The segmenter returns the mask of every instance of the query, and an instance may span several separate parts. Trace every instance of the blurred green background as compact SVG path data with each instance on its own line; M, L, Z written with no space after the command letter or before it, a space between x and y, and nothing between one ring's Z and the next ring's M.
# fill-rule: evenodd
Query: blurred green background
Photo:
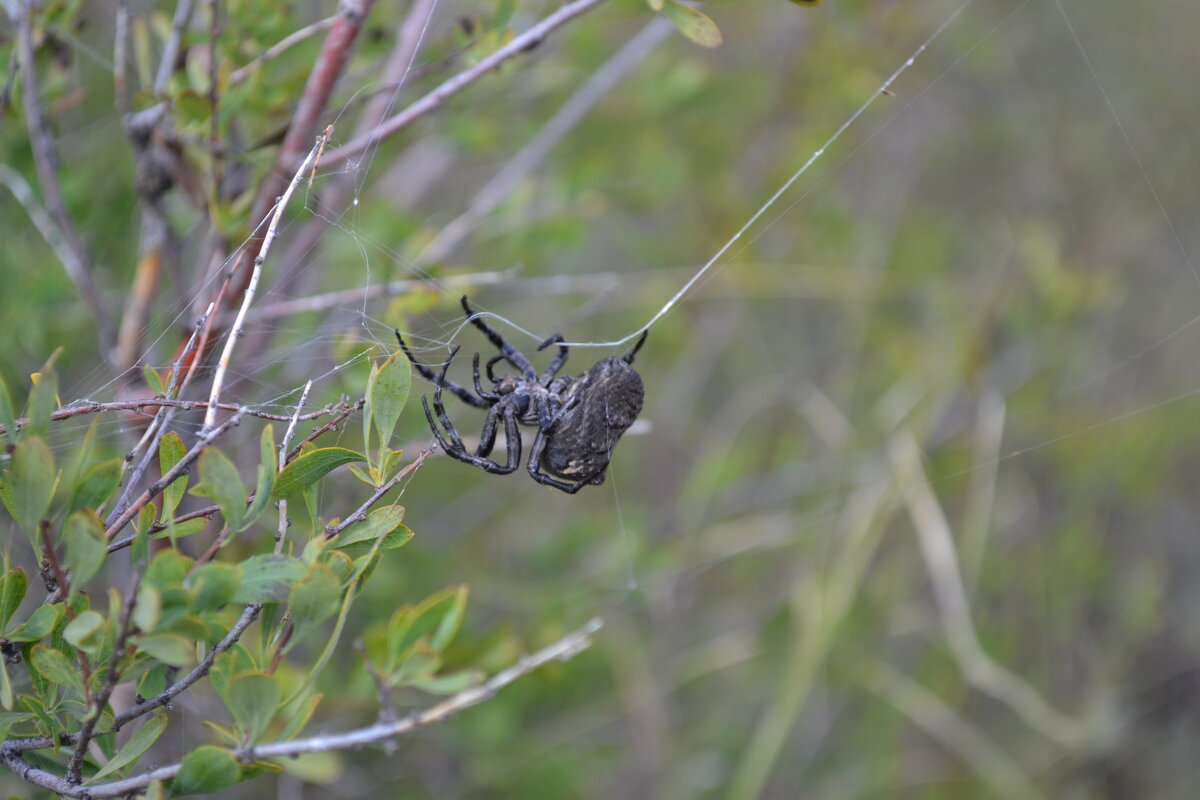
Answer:
M526 678L483 705L381 750L304 759L291 772L237 787L228 796L339 797L1192 798L1200 791L1200 628L1197 603L1200 283L1199 105L1200 6L1180 0L976 0L652 330L637 363L648 389L643 428L620 442L607 483L569 498L517 474L498 478L445 458L431 459L402 496L415 537L356 607L359 631L445 584L469 583L472 595L459 654L499 668L597 614L608 623L589 653ZM395 325L434 363L449 340L488 353L476 331L459 331L458 289L442 287L444 277L521 266L515 278L469 291L478 305L536 334L493 323L525 351L556 330L574 341L611 341L635 333L961 4L952 0L707 3L726 40L711 51L672 35L617 85L451 258L427 268L414 261L424 246L615 50L653 18L643 3L613 0L350 167L355 188L294 285L279 287L268 262L260 304L404 278L426 281L419 293L260 323L272 336L252 360L237 363L229 400L286 404L313 377L312 406L361 393L367 369L355 353L389 351ZM66 202L94 252L108 308L119 314L138 258L138 217L129 148L112 107L112 3L64 4L56 39L39 49L43 91L58 140ZM125 382L99 359L92 323L60 266L12 196L0 190L0 373L16 387L60 345L63 399L113 399ZM286 120L320 44L319 36L275 59L229 103L224 132L237 131L252 170L269 165L271 132ZM145 331L144 362L164 367L188 327L204 229L181 199L167 204L179 247ZM400 107L460 68L467 34L489 36L503 7L455 0L439 4ZM224 4L223 55L239 66L299 26L334 12L332 2ZM332 106L343 143L406 4L378 4ZM344 729L372 718L374 694L349 646L311 731ZM19 107L0 120L0 159L35 180ZM139 3L152 55L173 3ZM411 454L431 441L416 401L400 424ZM320 176L282 232L279 254L317 207ZM133 435L115 415L101 428L113 455L128 449ZM521 0L510 23L520 31L554 7ZM617 348L574 349L567 371L576 374ZM464 434L477 434L482 415L455 402L449 411ZM173 731L179 752L208 736L200 725ZM66 448L85 421L55 429ZM252 459L258 435L244 425L244 454ZM0 56L12 52L12 31L0 29ZM201 16L188 42L206 41Z

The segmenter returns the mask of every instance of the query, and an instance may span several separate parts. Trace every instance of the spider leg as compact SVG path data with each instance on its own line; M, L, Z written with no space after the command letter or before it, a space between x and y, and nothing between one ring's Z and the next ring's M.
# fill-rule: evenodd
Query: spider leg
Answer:
M501 361L506 360L506 356L502 354L491 358L490 358L486 364L486 375L494 384L499 382L493 371L495 365Z
M466 294L461 299L461 304L467 316L469 322L485 334L489 340L514 367L521 371L524 377L529 380L536 379L537 374L528 360L520 352L504 341L500 334L491 328L470 306Z
M439 396L440 392L435 388L434 412L446 432L445 437L434 420L427 399L422 396L422 405L431 428L442 449L448 456L480 468L492 474L507 474L516 470L519 465L521 442L516 418L508 406L497 412L498 405L490 409L480 447L481 452L487 444L487 452L472 455L466 448L446 413ZM496 414L503 414L505 422L507 457L507 464L503 465L485 457L494 445L495 433L495 418ZM491 428L490 439L487 429L490 421Z
M475 389L479 396L494 403L500 399L500 395L494 392L486 391L482 388L480 372L480 353L475 353L473 357L473 377ZM491 376L489 369L489 378ZM494 384L496 381L492 378ZM489 367L491 366L489 361Z
M402 350L412 365L422 377L438 386L444 387L468 404L476 408L488 408L488 403L473 395L466 388L445 379L445 375L450 362L460 347L456 346L447 360L440 375L428 366L417 361L409 349L398 330L393 330Z
M636 355L645 342L648 335L648 328L642 332L642 334L629 353L622 357L623 361L628 364L632 364Z
M539 382L546 387L566 362L568 355L568 348L560 344L558 352L553 360L547 368L542 374ZM539 352L554 343L565 341L561 334L555 334L550 337L537 348Z

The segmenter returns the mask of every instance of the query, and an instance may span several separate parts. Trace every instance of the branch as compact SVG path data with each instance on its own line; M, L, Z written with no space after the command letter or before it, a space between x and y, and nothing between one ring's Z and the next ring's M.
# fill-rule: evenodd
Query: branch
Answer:
M242 82L266 62L276 57L286 50L311 36L331 28L338 18L334 15L318 21L297 30L282 39L270 47L246 65L237 69L230 73L229 80L232 85Z
M379 140L395 134L422 116L439 107L448 99L493 70L509 59L536 46L556 29L606 0L574 0L546 18L473 66L443 83L396 115L369 132L355 137L349 142L326 155L327 164L332 165L354 157Z
M971 610L963 582L953 537L941 507L928 482L921 464L919 448L911 434L900 434L889 442L888 453L917 535L921 553L932 584L942 626L952 654L968 683L1012 709L1029 726L1051 740L1069 749L1078 748L1088 735L1087 726L1053 707L1028 683L994 661L983 648L971 618Z
M143 573L140 567L135 570L134 578L128 592L119 627L119 634L112 652L109 669L100 693L94 698L92 711L84 721L76 738L76 747L67 767L67 780L76 784L80 782L83 761L96 724L100 719L120 676L118 666L125 649L132 626L132 618Z
M106 541L110 540L148 503L188 469L205 447L224 433L239 423L246 410L240 409L218 427L201 433L192 448L163 476L148 487L146 491L115 520L108 527L105 532Z
M33 0L24 0L17 22L19 58L23 75L26 122L36 169L47 209L57 228L57 238L61 240L61 247L55 247L56 253L96 323L101 348L107 357L111 345L110 322L92 275L92 262L85 246L66 208L56 173L56 156L48 123L44 115L38 91L32 33Z
M376 489L368 499L353 513L336 525L327 525L324 534L326 539L333 539L353 523L366 520L367 510L389 491L421 467L427 457L435 452L436 448L430 447L420 453L416 459L391 479Z
M276 203L275 210L259 251L255 258L249 282L243 294L243 300L236 319L227 336L225 346L214 373L208 407L202 430L209 430L214 424L224 378L230 362L235 344L240 336L247 312L254 299L265 259L276 236L279 223L293 193L304 178L309 166L314 162L323 148L328 132L324 136L319 137L282 196Z
M153 86L153 94L158 98L162 98L176 64L182 39L191 17L193 6L192 0L179 0L175 10L170 35L164 47L163 53Z
M295 756L304 753L353 748L390 739L423 726L441 721L461 711L490 699L501 689L534 670L553 661L567 661L591 646L591 638L604 624L596 617L582 627L493 676L476 687L465 690L426 710L409 714L393 722L382 722L362 729L246 748L235 752L238 758L247 763L264 758ZM103 800L131 794L153 782L171 779L178 773L181 763L165 766L125 779L95 786L80 786L30 764L21 757L20 752L54 745L46 736L36 739L0 744L0 760L13 772L28 782L66 797L88 800ZM134 718L129 714L143 705L139 705L116 718L114 729ZM210 666L216 650L206 660ZM39 743L41 747L26 746L31 742ZM257 614L258 606L249 606L247 613L253 608Z

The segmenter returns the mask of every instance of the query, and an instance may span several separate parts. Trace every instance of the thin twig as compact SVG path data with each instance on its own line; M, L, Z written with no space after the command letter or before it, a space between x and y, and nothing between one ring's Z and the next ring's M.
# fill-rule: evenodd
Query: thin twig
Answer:
M167 430L175 409L164 405L158 411L143 436L122 462L123 469L136 458L141 448L146 447L146 452L129 476L123 491L106 521L110 523L126 508L133 490L139 483L151 460L157 452L160 443ZM167 399L175 399L179 390L181 365L195 348L201 332L214 307L210 304L204 315L197 323L184 349L174 363L165 394Z
M588 80L496 174L476 194L470 206L459 216L443 228L437 235L414 259L420 265L428 265L442 261L449 257L481 220L495 209L573 128L577 126L600 100L609 94L626 74L645 59L674 29L672 24L663 17L656 17L590 76Z
M1052 707L1031 685L993 660L984 650L972 621L970 605L963 582L954 540L942 509L928 482L921 463L919 447L911 434L898 434L890 440L888 452L917 535L921 553L932 584L941 622L951 653L967 681L977 689L1010 707L1031 728L1068 749L1080 747L1087 735L1087 728L1082 723Z
M181 400L157 397L139 399L105 402L89 401L56 410L51 415L51 420L56 421L78 416L111 411L142 411L165 406L184 410L210 408L207 400ZM292 415L271 413L232 403L218 403L217 408L221 410L234 411L241 411L243 415L272 421L291 421ZM300 415L299 420L310 420L333 414L341 415L339 419L360 408L360 404L345 406L334 404L318 410ZM16 420L18 431L30 422L26 417ZM4 426L0 424L0 435L7 432Z
M264 263L277 233L278 227L284 211L293 193L302 180L305 172L323 147L324 137L318 137L308 156L294 175L286 190L276 204L274 213L257 256L255 257L250 280L243 294L243 300L237 316L226 338L226 344L218 362L214 375L209 400L209 407L205 417L203 430L208 430L214 425L220 396L223 386L224 377L229 366L234 348L238 339L242 334L242 328L248 310L254 299Z
M110 540L148 503L188 469L199 456L203 449L227 431L238 424L246 412L246 409L239 409L227 420L218 427L202 432L191 449L168 472L155 482L114 521L109 525L105 532L105 540Z
M515 37L503 46L471 67L443 83L376 128L355 138L326 155L327 163L332 165L354 157L379 140L395 134L419 118L439 107L448 99L493 70L505 61L536 46L556 29L606 0L576 0L565 5L525 32Z
M153 86L153 93L156 98L163 98L167 85L174 71L183 37L191 17L193 6L192 0L179 0L175 10L170 33L164 48L163 53Z
M436 448L430 447L420 453L416 459L391 479L375 490L372 494L358 509L336 525L328 525L325 529L325 539L333 539L353 523L366 520L367 510L389 491L421 467L427 457L433 453Z
M334 15L305 26L293 32L265 50L258 56L246 65L231 72L229 78L231 84L241 83L266 62L276 57L291 47L316 34L331 28L338 18Z
M94 699L91 712L84 721L76 738L76 746L67 767L67 781L76 784L80 782L83 761L95 727L102 715L105 708L120 677L119 662L124 653L132 625L132 614L135 608L143 572L140 566L135 570L132 582L127 594L119 626L119 633L111 655L109 667L103 686Z
M130 21L129 0L118 0L116 12L113 54L113 72L115 107L120 116L124 117L132 108L128 83L128 48L130 29Z
M257 617L262 605L253 604L246 607L241 616L227 635L211 648L203 660L186 675L153 697L143 700L115 717L111 728L115 732L129 722L157 708L166 704L197 681L207 675L216 657L230 648L238 641L249 626Z
M498 284L509 280L521 270L519 266L505 270L477 273L427 280L396 280L355 289L337 291L260 306L249 313L248 320L256 322L267 321L291 316L296 314L361 303L380 298L402 295L428 288L432 285L442 289L451 289Z
M392 722L382 722L361 729L251 747L236 751L235 755L245 763L267 758L287 757L306 753L355 748L390 739L424 726L442 721L459 712L490 699L499 691L529 673L553 661L568 661L591 646L591 638L604 624L598 617L543 649L520 659L518 663L496 674L477 686L465 690L425 710L408 714ZM94 786L80 786L32 765L21 757L21 752L53 746L53 740L43 737L39 739L0 744L0 761L25 781L65 796L85 800L105 800L131 794L155 781L169 780L179 772L180 763L160 767L133 777ZM132 713L146 706L145 702L116 717L114 729L158 706L146 708L136 714ZM220 646L227 650L236 640L233 630L205 659L207 671ZM238 638L253 618L246 618L252 608L257 615L258 606L250 606L235 628Z

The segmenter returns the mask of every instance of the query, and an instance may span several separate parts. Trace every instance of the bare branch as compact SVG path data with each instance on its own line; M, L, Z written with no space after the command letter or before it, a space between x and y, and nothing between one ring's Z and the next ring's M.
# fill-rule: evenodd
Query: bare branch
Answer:
M164 94L178 58L182 39L190 20L193 8L193 0L179 0L175 10L170 34L164 48L162 57L153 86L153 94L158 98L162 98Z
M305 26L293 32L270 47L246 65L235 70L229 76L230 84L236 84L242 82L265 63L279 55L296 44L316 34L331 28L338 18L334 15Z
M255 259L250 279L243 293L243 300L237 316L226 338L226 344L218 362L213 378L208 407L204 422L204 430L210 429L214 425L225 374L228 368L237 339L242 335L242 326L249 308L254 299L264 263L275 237L284 211L297 186L301 183L308 168L315 160L323 148L325 137L318 137L308 156L295 174L287 189L276 204L275 210L261 247Z
M656 17L590 76L588 80L476 195L470 206L459 216L447 225L414 259L420 266L436 263L449 257L481 220L495 209L574 127L578 125L601 99L611 92L626 74L645 59L673 30L672 24L663 17Z
M380 723L361 729L251 747L235 752L239 759L247 763L265 758L294 756L299 754L352 748L387 740L427 725L442 721L461 711L490 699L500 690L529 673L553 661L567 661L591 646L591 638L603 625L602 619L594 618L582 627L493 676L477 686L465 690L423 711L412 713L394 721ZM0 744L0 762L26 781L64 796L86 800L103 800L128 795L156 781L168 780L177 774L181 765L177 763L122 780L93 786L80 786L32 765L21 757L20 752L54 746L49 738ZM261 606L250 606L230 633L188 677L204 666L206 673L216 654L231 646L250 623ZM146 707L148 701L118 716L114 722L114 729L158 706Z
M327 163L335 164L358 155L378 140L395 134L422 116L439 107L448 99L493 70L508 59L537 45L556 29L606 0L573 0L522 34L517 36L475 65L446 81L393 117L367 133L360 135L326 155Z
M972 621L971 610L962 578L956 549L948 522L925 476L917 443L911 434L898 434L890 441L888 450L893 469L897 475L933 588L942 625L950 650L965 678L975 688L1008 706L1033 729L1055 742L1070 749L1078 748L1086 739L1089 731L1084 724L1052 707L1031 685L994 661L984 650Z

